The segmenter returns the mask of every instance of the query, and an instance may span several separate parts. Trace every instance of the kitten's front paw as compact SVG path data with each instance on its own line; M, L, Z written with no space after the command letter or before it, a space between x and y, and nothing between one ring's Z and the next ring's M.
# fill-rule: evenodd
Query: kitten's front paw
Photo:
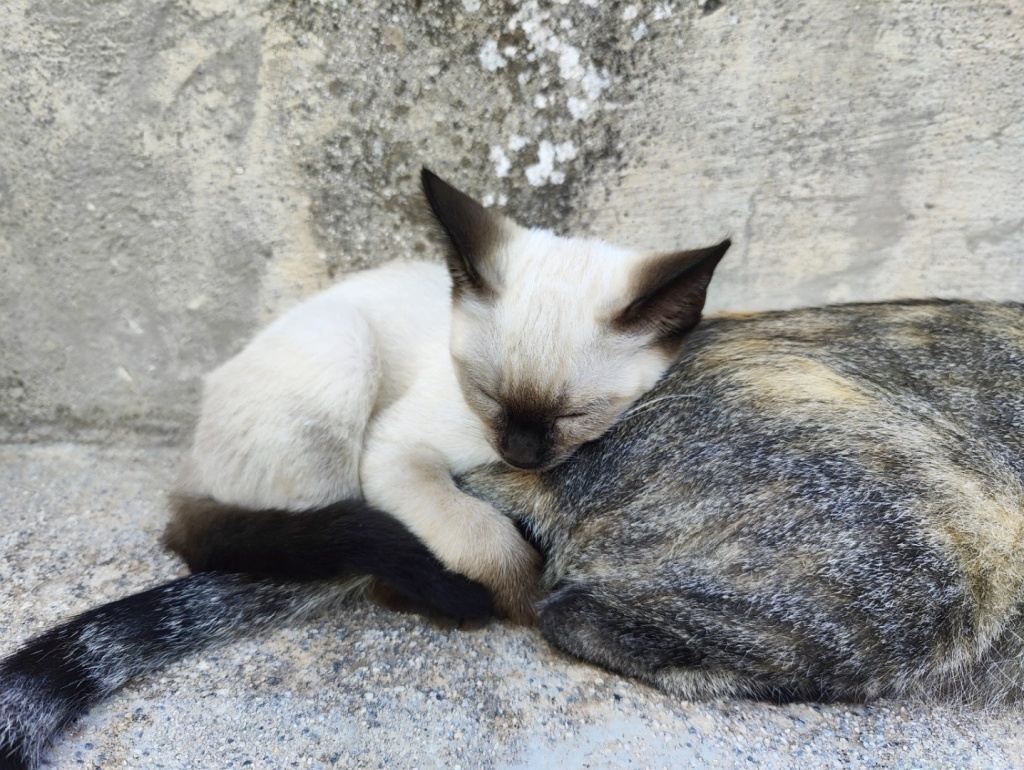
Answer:
M540 596L540 579L542 567L542 557L531 545L521 540L514 554L509 554L502 564L500 571L488 576L479 578L492 592L496 614L517 624L528 626L534 624L537 617L536 604Z
M432 552L451 570L483 585L491 592L495 615L523 625L530 625L537 619L535 605L540 595L540 580L543 558L519 531L513 521L479 501L460 494L457 503L458 518L437 531L440 536L426 541Z
M401 590L388 584L375 579L370 590L371 598L384 607L393 611L416 614L428 620L436 627L445 629L458 628L464 630L472 630L483 627L493 615L493 608L490 594L485 587L460 576L455 576L464 582L465 586L453 597L450 591L445 591L445 599L440 601L436 597L410 596L410 592Z

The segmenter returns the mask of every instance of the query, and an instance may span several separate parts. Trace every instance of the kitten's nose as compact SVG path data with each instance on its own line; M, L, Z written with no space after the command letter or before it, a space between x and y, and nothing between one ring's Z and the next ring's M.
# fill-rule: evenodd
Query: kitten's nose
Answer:
M502 435L499 448L500 453L504 461L517 468L529 470L539 468L545 463L547 425L529 422L510 421Z

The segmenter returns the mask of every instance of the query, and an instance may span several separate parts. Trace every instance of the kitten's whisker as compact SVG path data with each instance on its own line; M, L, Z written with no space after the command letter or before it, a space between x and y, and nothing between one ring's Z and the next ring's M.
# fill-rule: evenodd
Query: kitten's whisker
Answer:
M696 394L674 394L653 399L640 404L627 411L618 421L622 423L629 419L640 415L648 411L653 407L661 402L688 399L701 398Z

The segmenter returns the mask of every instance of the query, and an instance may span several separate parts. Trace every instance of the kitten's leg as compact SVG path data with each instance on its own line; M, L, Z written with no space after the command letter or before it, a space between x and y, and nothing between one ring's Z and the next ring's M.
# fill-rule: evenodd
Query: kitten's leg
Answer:
M460 491L455 484L443 455L428 447L416 444L400 444L371 437L363 461L363 490L368 501L395 516L423 541L446 567L484 585L492 592L497 612L518 623L529 624L534 620L540 562L539 554L522 537L512 521L487 504Z

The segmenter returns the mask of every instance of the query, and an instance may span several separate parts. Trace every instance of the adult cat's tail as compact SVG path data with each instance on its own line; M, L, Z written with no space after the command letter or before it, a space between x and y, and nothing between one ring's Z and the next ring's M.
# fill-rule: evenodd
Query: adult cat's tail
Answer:
M192 652L308 617L366 589L376 576L409 602L433 607L442 614L461 619L486 619L491 609L489 593L481 586L449 571L396 520L359 502L350 502L322 509L315 514L342 550L329 553L326 545L303 565L269 563L265 573L287 572L293 579L222 572L200 572L90 610L34 638L0 663L0 770L35 768L45 747L72 721L136 676L153 671ZM227 515L204 520L226 526L260 521L259 516ZM238 551L246 557L258 558L257 538L248 540L253 549ZM267 513L266 522L280 534L281 517ZM299 559L292 547L283 547L281 552ZM193 554L190 563L200 563L202 554ZM321 580L328 571L335 580ZM174 531L167 538L174 544Z
M45 746L72 721L134 677L155 670L187 654L265 628L300 619L339 600L366 583L366 579L324 584L286 583L222 573L204 573L186 577L84 612L71 620L37 636L0 663L0 768L34 768Z

